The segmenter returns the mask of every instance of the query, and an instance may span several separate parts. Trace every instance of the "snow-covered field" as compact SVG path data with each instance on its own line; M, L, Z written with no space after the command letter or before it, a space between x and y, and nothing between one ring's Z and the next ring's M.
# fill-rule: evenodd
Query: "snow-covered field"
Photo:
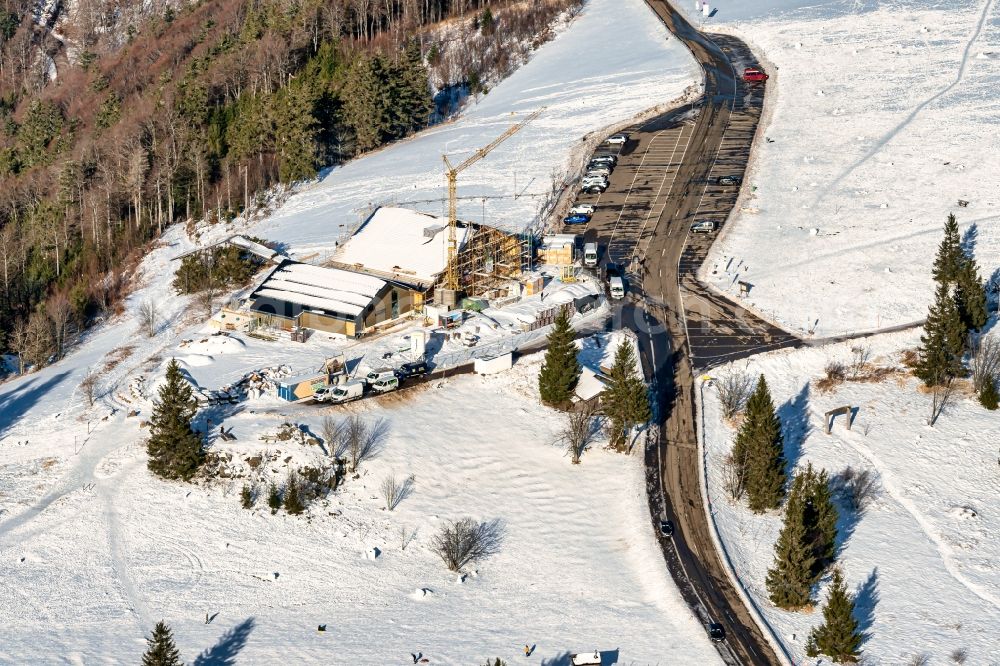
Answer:
M455 165L490 142L533 111L546 106L544 113L458 177L459 200L458 217L476 222L485 222L517 231L536 223L554 183L583 162L571 162L571 155L586 134L627 119L654 106L668 104L700 80L700 71L682 45L670 36L642 0L590 0L561 36L541 48L530 61L468 108L457 120L434 128L411 139L331 171L293 196L252 232L263 237L284 242L294 256L330 255L341 236L368 216L373 206L393 202L437 215L447 215L447 190L441 153L447 153Z
M155 620L168 620L188 663L224 663L410 663L410 653L422 653L433 663L473 664L492 656L520 659L523 644L538 644L528 664L558 657L569 651L603 650L607 663L716 663L717 654L673 587L649 525L641 461L594 449L575 467L553 440L561 417L540 405L534 389L540 358L522 359L512 372L492 377L464 376L333 411L261 398L213 412L239 439L211 446L238 462L267 448L274 472L324 459L317 446L260 441L287 420L319 432L322 415L356 412L391 424L385 448L337 493L299 518L241 509L238 480L191 486L155 480L146 469L141 420L148 418L151 404L131 391L143 375L148 399L166 360L175 355L194 380L208 389L232 382L249 369L290 360L295 370L315 368L329 350L314 341L296 346L245 338L208 338L197 306L169 288L177 256L195 247L178 224L142 262L125 313L89 331L62 362L0 385L0 663L135 663ZM296 257L331 251L343 225L357 223L370 203L443 197L440 151L464 157L536 107L549 106L539 119L462 176L459 193L513 194L515 172L520 198L487 200L487 220L522 229L537 217L554 172L561 177L583 135L673 99L697 80L697 68L639 0L592 0L560 36L537 51L529 63L450 124L353 162L307 187L251 232L282 243ZM504 521L506 533L500 552L477 565L462 583L428 549L437 525L464 515ZM415 491L393 513L383 510L377 485L389 473L415 476ZM138 307L148 299L159 305L159 332L150 340L138 329ZM90 371L99 375L96 405L90 408L78 385ZM483 203L464 201L459 214L478 221ZM201 235L204 241L232 232L220 225ZM400 530L416 533L403 551ZM417 207L440 213L440 201Z
M960 394L932 428L927 425L931 397L918 389L919 381L901 372L892 372L877 382L846 382L825 393L815 386L829 360L849 361L852 346L871 344L873 366L899 368L901 351L917 346L918 334L902 333L828 347L765 354L738 364L737 370L766 377L784 426L786 455L790 464L804 466L808 461L834 475L846 468L871 469L880 476L881 494L859 519L852 519L842 507L838 526L841 562L849 589L859 592L858 615L871 638L863 647L867 664L901 664L922 653L933 663L948 663L955 650L966 649L969 664L997 664L1000 658L996 629L1000 624L1000 519L997 414L984 410L974 398ZM731 447L735 431L722 421L715 388L708 384L704 389L704 425L710 498L716 521L735 570L797 663L817 663L803 656L809 629L823 619L819 612L795 613L779 610L770 603L764 583L782 521L781 512L759 516L727 500L721 466ZM850 432L842 415L837 417L831 435L824 434L823 413L847 404L859 409ZM735 369L722 367L712 373L717 378ZM826 580L816 598L825 601Z
M803 0L717 1L715 17L704 19L705 28L735 33L748 41L772 74L763 137L757 146L747 184L751 188L705 265L704 278L737 298L736 278L754 284L747 303L763 314L793 330L824 335L873 329L922 320L932 293L929 264L947 214L954 211L964 230L971 230L984 278L1000 267L1000 79L1000 5L994 0L840 0L821 2ZM694 18L694 2L678 3ZM957 207L958 199L969 201L967 208ZM772 261L777 249L783 260Z
M31 448L4 448L3 480L21 485L18 503L3 502L14 523L3 524L0 662L27 663L41 654L65 656L75 663L135 662L142 649L142 636L161 616L171 624L188 661L204 650L237 651L241 663L309 662L402 663L421 650L432 663L473 664L489 656L518 657L524 643L538 644L530 664L571 651L601 649L628 663L717 661L716 653L674 589L649 526L641 461L594 449L575 467L554 441L559 420L538 402L535 378L541 361L536 355L505 375L458 377L409 393L355 405L353 412L387 419L391 427L383 450L362 468L362 475L300 518L239 507L240 480L222 481L208 488L158 481L147 472L136 419L116 418L99 426L78 456L72 456L73 439L55 432L33 433ZM343 415L344 410L295 409L261 401L226 418L238 441L213 447L240 460L267 448L278 459L268 466L283 474L286 455L299 465L321 455L296 441L265 444L257 438L287 420L307 424L317 433L323 413ZM464 516L504 520L506 533L500 553L478 564L462 583L429 550L429 540L443 521ZM415 476L414 492L393 512L384 511L378 484L389 473ZM17 504L46 501L45 511L20 524ZM417 533L403 550L400 530ZM373 561L364 555L373 546L381 552ZM205 614L220 614L206 626Z

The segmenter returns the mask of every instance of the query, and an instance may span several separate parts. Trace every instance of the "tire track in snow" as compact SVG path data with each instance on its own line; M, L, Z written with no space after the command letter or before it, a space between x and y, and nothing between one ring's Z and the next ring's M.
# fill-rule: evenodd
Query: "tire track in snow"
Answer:
M845 438L845 441L877 470L886 492L908 512L927 537L934 545L948 573L959 583L979 598L1000 610L1000 599L969 580L962 574L952 555L950 547L937 535L931 522L917 508L914 503L901 492L893 480L893 475L873 452L867 447Z
M895 127L881 137L869 150L866 154L852 164L818 193L813 203L813 208L817 205L828 195L845 179L857 169L873 157L912 122L926 107L948 93L958 85L964 77L972 47L978 39L989 16L990 12L996 0L986 0L978 21L972 35L966 44L955 79L944 88L919 104Z

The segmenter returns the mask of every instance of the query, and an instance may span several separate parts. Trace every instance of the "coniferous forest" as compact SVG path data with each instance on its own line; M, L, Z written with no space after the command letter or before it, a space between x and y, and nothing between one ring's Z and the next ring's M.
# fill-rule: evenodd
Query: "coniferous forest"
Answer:
M128 290L128 274L153 239L169 224L190 219L229 219L260 206L264 189L313 177L320 167L340 162L424 128L432 119L433 91L461 84L478 93L513 69L511 39L528 49L544 40L553 17L581 0L548 0L531 4L509 0L223 0L185 4L138 3L113 13L97 0L75 2L72 16L55 26L55 18L34 20L29 0L1 0L0 11L0 259L0 349L16 351L37 366L63 353L62 339L100 315L114 311Z

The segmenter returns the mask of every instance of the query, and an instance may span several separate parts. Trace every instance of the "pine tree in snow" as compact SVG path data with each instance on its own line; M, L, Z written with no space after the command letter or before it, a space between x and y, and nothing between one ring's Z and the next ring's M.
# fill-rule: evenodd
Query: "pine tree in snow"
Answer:
M979 274L978 266L973 257L966 257L958 273L955 285L955 300L962 322L966 329L975 331L981 329L988 321L987 297L985 288Z
M560 405L570 401L580 375L580 368L577 358L577 349L574 341L575 335L570 325L565 309L561 309L555 321L553 329L548 336L548 348L539 376L539 388L542 401L549 405Z
M778 507L784 495L784 487L786 480L781 426L765 379L762 375L753 394L748 401L744 414L744 419L736 438L733 449L733 459L741 467L740 472L744 480L749 508L757 514Z
M947 284L939 284L934 303L930 308L918 352L919 357L915 371L916 376L928 387L946 383L949 379L961 376L964 372L962 361L965 348L966 332L950 288Z
M796 492L795 486L800 486L798 491L804 494L803 519L807 534L807 542L811 547L815 561L812 568L813 580L817 582L824 572L835 561L838 512L832 500L828 476L825 470L815 471L810 463L803 472L796 477L792 492Z
M628 436L634 426L647 422L651 415L647 388L636 368L636 357L632 344L627 340L623 340L616 350L614 362L609 374L609 382L601 397L602 405L605 414L610 421L610 445L618 451L624 451L628 445Z
M767 574L766 583L771 601L780 608L795 610L809 605L815 561L812 546L809 542L809 531L804 521L805 513L803 475L799 475L788 498L783 526L775 547L774 564Z
M182 376L176 359L172 359L166 370L166 381L158 390L159 399L154 404L150 425L151 435L147 443L147 451L149 456L148 467L154 473L165 478L189 480L204 461L205 455L201 436L190 427L198 405L192 395L191 386Z
M954 215L950 213L944 226L944 237L939 246L933 265L932 273L934 280L941 284L948 284L956 281L964 260L964 253L961 246L957 221Z
M179 656L179 652L174 643L171 630L163 621L159 621L155 626L151 637L147 638L147 649L142 658L141 666L182 666Z
M854 599L847 593L840 570L835 568L833 574L833 579L827 602L823 609L823 623L811 631L807 644L807 653L811 658L823 654L840 663L856 663L861 653L860 647L864 637L854 616L855 604Z

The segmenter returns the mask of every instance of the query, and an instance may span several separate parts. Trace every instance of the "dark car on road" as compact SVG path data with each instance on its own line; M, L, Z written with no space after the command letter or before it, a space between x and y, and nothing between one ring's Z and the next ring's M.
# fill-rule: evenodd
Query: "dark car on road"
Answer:
M585 214L574 214L568 216L564 218L564 224L570 225L581 224L585 224L591 220L590 216Z
M671 520L661 520L659 524L660 534L666 537L671 537L674 532L674 526Z
M429 371L429 367L425 361L416 361L402 364L397 374L402 378L406 378L423 375Z
M724 627L720 624L716 623L710 623L708 626L708 632L710 639L714 642L720 642L724 641L726 636Z
M740 177L731 175L727 175L718 177L717 182L720 185L740 185L742 181Z

